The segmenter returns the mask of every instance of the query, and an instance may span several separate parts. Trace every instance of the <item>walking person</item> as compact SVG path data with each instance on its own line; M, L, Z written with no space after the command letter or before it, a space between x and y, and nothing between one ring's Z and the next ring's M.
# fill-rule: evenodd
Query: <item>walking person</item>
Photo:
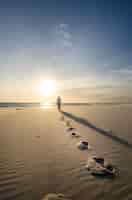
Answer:
M57 105L58 111L61 111L61 97L59 95L57 98Z

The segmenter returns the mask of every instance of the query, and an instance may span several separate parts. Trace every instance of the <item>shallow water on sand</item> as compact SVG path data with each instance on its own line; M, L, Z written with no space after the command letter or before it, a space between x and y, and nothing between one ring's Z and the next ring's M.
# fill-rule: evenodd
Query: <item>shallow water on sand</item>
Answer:
M64 119L70 119L73 126L77 128L77 132L83 137L81 138L72 138L70 134L66 131L65 121L60 120L60 114L54 109L39 109L9 110L11 111L5 110L0 113L0 200L25 200L30 199L35 200L42 199L43 196L48 193L64 193L74 200L101 199L119 199L124 200L132 199L132 148L130 145L124 144L105 135L83 124L83 119L93 124L97 127L105 130L110 129L112 133L126 141L126 140L132 143L131 132L132 125L131 121L132 117L132 106L128 106L123 106L68 106L64 107L65 112L72 114L72 118L66 117ZM114 179L102 179L94 177L84 168L88 158L93 155L103 156L107 160L117 166L119 170L119 175ZM76 146L77 142L82 138L88 140L92 148L90 151L80 151ZM81 118L78 122L73 119L75 118Z

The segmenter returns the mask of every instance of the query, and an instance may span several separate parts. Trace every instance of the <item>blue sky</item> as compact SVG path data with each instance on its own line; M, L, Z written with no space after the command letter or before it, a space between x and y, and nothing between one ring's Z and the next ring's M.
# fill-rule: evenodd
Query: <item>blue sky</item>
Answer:
M42 99L36 91L36 86L40 80L47 78L57 80L62 89L59 93L70 99L76 99L79 90L83 88L86 90L77 100L86 101L91 93L87 92L89 88L94 88L94 97L98 89L102 95L102 87L107 88L116 88L121 90L121 96L128 94L131 87L132 79L132 61L131 57L132 51L132 5L131 1L107 0L70 0L28 1L22 1L0 1L0 83L1 87L0 96L0 101L38 101Z

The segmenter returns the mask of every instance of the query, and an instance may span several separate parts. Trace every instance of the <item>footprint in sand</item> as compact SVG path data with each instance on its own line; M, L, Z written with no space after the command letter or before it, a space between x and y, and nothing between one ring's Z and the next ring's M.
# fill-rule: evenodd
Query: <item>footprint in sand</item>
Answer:
M77 143L77 147L81 150L87 150L91 149L90 145L89 144L87 141L79 141L81 142Z
M78 138L81 137L80 135L74 132L71 133L72 137Z
M41 200L72 200L70 199L64 195L60 193L59 194L51 193L52 194L48 194Z
M68 131L72 131L76 129L72 127L71 127L66 130Z
M37 134L36 138L40 138L39 134L38 136Z
M89 158L87 162L86 169L91 172L92 175L97 177L108 178L112 178L118 175L118 169L113 165L105 161L104 158L100 157L91 157L93 158Z

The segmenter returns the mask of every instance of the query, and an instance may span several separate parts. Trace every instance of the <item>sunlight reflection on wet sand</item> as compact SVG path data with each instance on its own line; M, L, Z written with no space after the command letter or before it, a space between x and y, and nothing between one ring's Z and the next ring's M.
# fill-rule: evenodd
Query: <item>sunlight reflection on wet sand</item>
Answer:
M45 102L47 103L43 103L39 106L44 109L49 109L53 108L53 104L51 103Z

